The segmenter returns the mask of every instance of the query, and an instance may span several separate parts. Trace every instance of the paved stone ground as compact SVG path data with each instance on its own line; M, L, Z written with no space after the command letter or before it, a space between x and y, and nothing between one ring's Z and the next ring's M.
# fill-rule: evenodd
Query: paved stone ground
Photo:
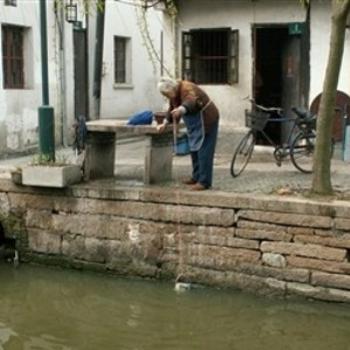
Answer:
M224 153L218 154L215 160L214 180L213 189L226 191L230 192L266 194L275 193L279 191L297 192L309 189L311 184L311 176L308 174L304 174L295 169L289 161L283 164L280 168L274 163L272 155L264 153L264 154L255 158L255 160L249 163L245 171L237 178L232 178L229 170L232 154ZM138 186L143 186L142 179L143 169L144 143L140 141L138 142L123 142L117 146L116 167L116 175L114 179L108 180L115 185ZM335 191L342 193L343 197L350 198L350 163L346 163L340 160L333 160L332 165L332 182ZM180 180L191 174L191 162L189 156L176 156L174 159L173 182L162 185L169 187L183 187ZM0 172L5 173L17 166L29 164L33 156L19 158L0 160ZM74 153L70 148L57 151L58 157L74 160Z

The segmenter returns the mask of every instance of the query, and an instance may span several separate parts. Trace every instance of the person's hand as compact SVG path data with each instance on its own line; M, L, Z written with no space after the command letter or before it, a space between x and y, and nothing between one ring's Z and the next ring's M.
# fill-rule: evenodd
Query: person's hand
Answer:
M173 120L178 120L180 119L182 115L182 111L178 108L174 109L171 112L171 114L173 118Z
M159 133L163 133L165 131L166 125L165 123L161 124L160 124L156 126L157 129Z

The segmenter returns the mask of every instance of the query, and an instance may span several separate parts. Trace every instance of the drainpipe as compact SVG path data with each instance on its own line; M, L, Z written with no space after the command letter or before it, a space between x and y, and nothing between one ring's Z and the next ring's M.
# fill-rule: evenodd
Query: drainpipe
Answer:
M42 106L38 107L39 125L39 144L40 154L48 160L55 161L55 148L54 125L54 108L49 106L49 90L48 67L48 59L47 36L47 27L46 0L40 0L40 17L41 39L41 48L42 70Z
M60 58L59 62L60 68L60 86L61 94L60 92L61 98L61 120L62 124L61 135L61 139L63 146L68 147L67 134L67 101L66 90L67 92L66 85L66 68L65 64L66 60L65 49L65 16L64 9L61 5L60 14L61 23L61 27L60 36L61 34L59 51L60 53Z
M93 88L93 95L95 99L95 116L98 117L100 116L100 111L101 89L102 74L103 58L103 47L104 35L105 13L105 0L103 0L102 3L101 9L97 11L96 28L96 37L95 44L96 42L95 53L94 75Z

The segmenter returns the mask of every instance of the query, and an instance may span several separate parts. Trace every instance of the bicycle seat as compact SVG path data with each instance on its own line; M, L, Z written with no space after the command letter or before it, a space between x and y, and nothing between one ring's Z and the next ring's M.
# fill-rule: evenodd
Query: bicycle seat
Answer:
M301 118L304 119L310 119L314 117L312 113L310 111L296 107L293 107L292 110L295 113Z

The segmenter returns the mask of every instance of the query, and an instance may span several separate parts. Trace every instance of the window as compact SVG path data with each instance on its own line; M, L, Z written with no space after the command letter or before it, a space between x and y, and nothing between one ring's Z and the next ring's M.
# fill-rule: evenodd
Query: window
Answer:
M3 66L3 74L4 80L3 85L5 89L24 89L24 61L23 48L24 28L16 26L7 26L2 26L2 44Z
M183 33L183 78L199 84L229 84L238 83L238 60L239 34L238 30L232 31L226 28L221 29L201 29Z
M131 83L130 64L130 38L116 36L114 39L114 80L115 84L124 84Z
M4 0L5 7L6 6L17 6L17 0Z

